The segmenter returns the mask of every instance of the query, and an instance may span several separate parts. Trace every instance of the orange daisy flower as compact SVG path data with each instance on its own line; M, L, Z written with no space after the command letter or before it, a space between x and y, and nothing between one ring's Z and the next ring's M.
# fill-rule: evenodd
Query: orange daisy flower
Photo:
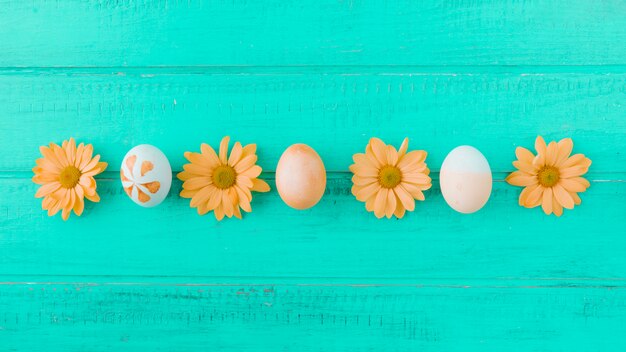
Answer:
M408 138L405 138L398 151L392 146L384 144L379 138L371 138L364 154L358 153L353 156L354 164L350 166L350 170L354 175L352 179L353 183L352 192L358 200L364 202L367 211L373 212L378 219L384 216L390 218L393 214L398 218L402 218L406 210L413 211L415 207L415 200L425 200L423 192L431 187L431 179L428 175L430 171L425 162L427 153L422 150L407 152L408 146Z
M99 162L100 155L92 156L94 147L90 144L85 145L81 143L77 147L74 139L70 137L69 141L63 141L62 146L52 143L47 147L41 145L40 150L43 157L36 160L36 166L32 169L35 174L32 179L34 183L42 185L35 194L36 198L43 198L42 208L48 211L48 215L52 216L61 211L63 220L67 220L72 210L78 217L82 214L84 207L84 197L93 202L99 202L100 198L96 192L96 183L94 176L104 171L108 163Z
M575 205L581 204L581 200L577 193L585 191L591 184L581 176L585 174L591 164L591 160L587 158L582 154L577 154L570 156L573 148L573 141L569 138L564 138L558 142L552 141L547 145L542 137L538 136L535 142L536 156L526 148L516 147L516 155L518 159L512 163L518 170L509 175L506 180L510 185L525 187L522 191L519 198L519 205L528 208L533 208L541 205L544 212L548 215L553 213L557 216L562 216L563 208L573 209Z
M252 212L250 203L252 199L251 191L262 192L267 192L271 189L266 182L258 178L262 171L261 167L257 165L256 144L249 144L244 147L238 141L234 145L232 150L228 156L229 137L225 136L221 141L218 156L212 147L207 144L201 144L201 153L186 152L184 157L191 162L184 165L184 171L176 176L183 181L183 189L180 194L182 198L191 198L190 207L195 207L201 216L212 210L217 220L222 220L224 216L242 218L240 208L246 212Z

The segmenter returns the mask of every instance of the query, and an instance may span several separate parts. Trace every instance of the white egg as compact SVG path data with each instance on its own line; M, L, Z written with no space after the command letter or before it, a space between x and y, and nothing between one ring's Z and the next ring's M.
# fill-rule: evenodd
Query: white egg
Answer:
M440 188L445 200L451 208L461 213L473 213L481 209L488 202L492 188L492 175L490 167L487 160L479 150L471 146L459 146L452 150L446 157L441 167L440 174Z
M172 172L170 164L163 152L154 146L146 144L142 144L134 147L124 157L120 170L121 181L125 191L134 202L144 207L153 207L159 204L166 198L171 186L172 176Z

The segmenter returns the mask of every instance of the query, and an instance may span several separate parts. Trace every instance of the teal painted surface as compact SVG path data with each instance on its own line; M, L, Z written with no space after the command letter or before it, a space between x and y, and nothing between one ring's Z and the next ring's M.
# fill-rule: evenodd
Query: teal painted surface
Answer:
M110 1L10 0L0 5L0 350L128 351L245 350L361 351L366 350L523 350L604 351L626 349L626 237L626 58L626 5L619 1L453 1L449 2L377 1ZM176 181L167 200L157 209L140 209L125 196L117 179L120 161L127 150L139 143L154 143L167 154L175 170L182 168L184 151L197 149L201 141L216 145L224 133L246 143L256 142L264 177L273 186L275 164L285 147L296 142L307 142L320 153L329 171L328 192L317 207L300 213L285 206L275 191L255 196L251 215L218 223L212 216L199 217L178 194L181 184ZM370 135L398 145L407 135L413 148L426 149L435 184L413 213L400 220L376 220L350 193L350 155L362 151ZM531 147L537 133L551 139L573 136L576 150L593 159L583 204L559 219L517 206L518 189L503 182L518 145ZM83 216L66 222L44 215L30 178L39 145L73 136L91 143L111 166L99 179L100 204L88 204ZM438 170L447 152L458 144L473 144L485 153L494 171L494 190L489 204L477 214L461 215L447 207L437 186Z

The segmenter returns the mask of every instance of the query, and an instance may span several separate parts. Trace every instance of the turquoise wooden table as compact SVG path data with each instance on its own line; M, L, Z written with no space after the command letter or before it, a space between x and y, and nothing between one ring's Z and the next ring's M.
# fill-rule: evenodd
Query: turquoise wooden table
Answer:
M5 0L0 2L0 341L1 351L180 351L199 350L222 351L507 350L594 351L626 349L626 3L622 1L508 0L495 1L157 0ZM259 162L273 191L255 195L252 214L219 222L211 215L201 217L178 195L182 183L175 179L168 199L158 208L142 209L126 198L118 178L122 157L133 145L154 143L166 153L175 171L182 169L184 151L197 150L203 141L216 146L224 134L244 143L258 143ZM350 193L350 156L362 151L372 135L398 146L404 137L410 137L412 148L427 150L434 186L412 212L400 220L375 219ZM558 218L516 204L520 189L504 183L518 146L532 147L537 134L553 140L572 136L575 149L593 160L582 205ZM101 203L88 203L83 216L65 222L42 211L30 171L39 155L38 146L72 137L92 144L110 167L97 179ZM472 144L485 154L495 175L491 201L478 213L463 216L447 206L438 188L438 172L446 153L460 144ZM328 171L328 187L322 202L308 211L296 211L284 205L275 190L273 171L284 148L297 141L309 144L321 155Z

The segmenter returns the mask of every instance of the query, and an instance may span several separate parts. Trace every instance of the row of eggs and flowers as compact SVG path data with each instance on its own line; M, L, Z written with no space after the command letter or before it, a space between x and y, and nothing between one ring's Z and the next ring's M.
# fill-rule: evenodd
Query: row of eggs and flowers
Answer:
M257 164L256 144L243 145L237 141L230 150L228 137L223 137L217 151L207 144L201 144L199 152L184 152L188 162L177 176L183 183L180 196L190 199L190 205L201 215L213 212L218 221L228 217L242 218L242 212L251 212L252 192L269 192L271 187L260 178L262 168ZM353 174L352 194L365 205L366 210L379 218L403 217L406 211L414 211L416 200L425 201L424 191L433 186L426 161L427 153L422 150L409 151L406 137L398 149L377 138L371 138L363 153L355 153L350 170ZM582 154L572 154L573 142L568 138L548 143L539 135L535 142L536 154L523 147L517 147L515 152L517 159L513 163L516 169L505 179L509 184L524 187L519 196L519 205L528 208L541 207L546 214L562 215L563 208L571 209L582 202L578 194L591 186L584 176L592 162ZM91 144L78 143L71 137L60 145L53 143L39 148L43 158L37 159L32 180L41 186L34 196L42 199L42 207L50 217L60 212L63 219L67 221L72 211L80 217L84 208L84 199L99 202L95 177L108 167L94 152ZM448 154L440 168L440 187L445 200L450 207L461 213L472 213L481 209L488 201L492 187L492 175L488 161L479 150L470 146L459 146ZM311 208L320 201L326 189L326 173L323 161L314 149L304 144L294 144L285 150L278 162L275 175L276 187L281 198L290 207L301 210ZM120 171L122 186L130 198L141 206L152 207L161 203L170 191L172 172L168 158L156 147L143 143L131 149L123 159Z

